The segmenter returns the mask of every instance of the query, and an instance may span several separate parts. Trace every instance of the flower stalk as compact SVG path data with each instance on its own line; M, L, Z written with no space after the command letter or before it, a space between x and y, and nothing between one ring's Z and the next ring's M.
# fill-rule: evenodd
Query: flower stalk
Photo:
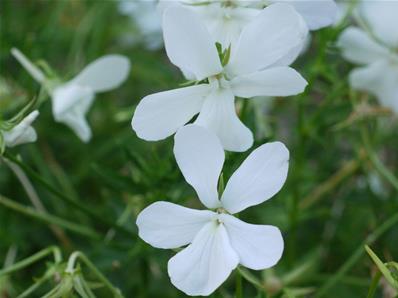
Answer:
M72 253L68 261L65 273L73 275L76 271L76 267L78 260L79 260L85 264L98 279L100 281L112 292L115 298L123 298L123 296L120 291L120 290L114 287L109 281L95 266L82 252L77 251L77 252Z
M1 270L0 271L0 277L15 272L31 265L34 263L38 262L38 261L51 255L53 255L54 260L55 264L59 264L62 260L62 256L61 252L59 248L55 246L51 246L23 260L5 268Z
M46 77L43 72L28 59L21 51L16 48L12 48L11 51L12 54L17 60L28 72L38 83L42 84L46 81Z

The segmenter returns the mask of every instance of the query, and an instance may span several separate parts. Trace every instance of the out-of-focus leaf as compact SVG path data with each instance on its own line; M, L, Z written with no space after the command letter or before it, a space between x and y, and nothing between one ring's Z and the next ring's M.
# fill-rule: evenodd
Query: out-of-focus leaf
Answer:
M395 271L395 275L398 268L398 267L393 265L394 263L393 264L387 263L386 264L381 261L377 255L373 252L369 246L365 246L365 248L367 252L373 261L386 279L390 285L396 289L398 289L398 280L393 276L392 271L388 268L391 267L396 270Z

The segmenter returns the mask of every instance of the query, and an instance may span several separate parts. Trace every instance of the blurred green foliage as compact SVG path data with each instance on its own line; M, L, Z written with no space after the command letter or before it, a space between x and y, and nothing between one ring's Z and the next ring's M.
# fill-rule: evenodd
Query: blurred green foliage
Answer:
M35 124L39 137L38 142L7 151L10 157L19 157L44 206L50 214L96 231L102 237L94 239L69 231L55 232L49 225L0 205L0 262L5 259L10 247L17 247L17 261L25 258L51 245L58 245L66 256L76 250L83 251L105 276L128 297L185 297L170 284L167 272L167 261L174 252L152 248L138 238L134 220L141 209L158 200L166 200L193 207L202 208L177 168L172 152L172 138L161 142L149 143L138 139L129 125L136 104L146 95L178 86L184 78L169 61L163 50L149 51L141 44L132 45L123 42L125 36L137 33L132 20L118 12L116 1L51 0L3 0L0 4L0 110L3 117L11 116L40 92L40 88L10 54L11 47L17 47L35 62L44 61L63 79L68 80L90 61L108 53L119 53L131 58L132 70L128 80L118 90L98 95L89 117L94 137L90 144L84 144L65 126L54 122L49 99L40 107L41 115ZM262 272L247 272L243 285L244 297L270 297L274 291L276 296L365 297L371 282L374 265L365 255L363 244L373 242L372 247L383 259L392 260L398 256L398 227L396 223L374 238L367 238L398 211L398 189L395 178L398 173L398 145L396 117L378 110L375 99L350 91L347 81L350 65L341 59L334 43L343 26L325 29L313 33L310 48L293 66L310 82L305 94L289 98L272 100L268 108L263 111L251 101L239 102L240 116L257 135L256 146L271 140L282 140L291 151L289 179L280 193L270 201L243 212L240 216L247 222L276 225L283 231L286 244L284 257L274 269ZM46 264L42 262L0 280L0 297L20 293L46 271ZM32 205L14 173L2 162L0 166L0 194L26 206ZM248 154L228 153L224 173L226 180ZM211 297L234 297L235 282L233 276ZM123 216L119 223L126 231L112 230L110 223L115 223ZM258 282L265 290L256 289L247 279ZM50 289L52 284L46 284L36 297ZM105 292L97 291L98 297L110 297Z

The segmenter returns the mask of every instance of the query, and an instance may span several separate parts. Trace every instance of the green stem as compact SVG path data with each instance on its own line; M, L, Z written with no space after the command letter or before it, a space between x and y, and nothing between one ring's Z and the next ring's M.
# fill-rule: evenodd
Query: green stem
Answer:
M52 267L47 270L47 271L42 277L36 280L35 280L34 284L33 284L17 297L18 298L22 298L31 297L32 293L35 291L41 286L53 277L55 272L54 269L56 268Z
M25 173L20 167L19 165L5 158L1 158L8 167L9 167L21 184L24 189L34 208L39 212L44 214L48 213L45 207L37 193L37 192L29 179ZM50 226L50 228L53 232L56 237L66 246L70 246L70 242L64 233L64 231L58 227L54 226Z
M236 290L235 297L238 298L243 298L243 292L242 281L242 277L239 271L236 271Z
M5 197L0 194L0 204L8 208L43 222L56 225L65 229L76 233L85 236L89 237L97 240L102 238L98 233L91 229L87 227L73 223L58 217L48 214L39 212L34 209L30 207L25 206L15 202Z
M299 209L303 210L307 209L313 205L321 199L327 194L333 191L335 191L338 186L345 180L349 178L354 174L355 174L360 167L360 162L357 160L350 160L352 161L345 162L341 169L331 176L324 182L322 183L316 188L307 196L302 199L299 205Z
M60 263L62 260L62 256L59 248L55 246L51 246L27 258L8 267L1 270L0 271L0 276L2 276L15 272L28 266L52 254L53 254L54 259L55 263Z
M17 60L28 72L38 83L42 84L46 79L46 78L42 71L31 62L22 52L15 48L12 48L11 51L12 54Z
M380 159L374 151L372 147L370 142L368 133L366 129L362 126L360 129L361 136L364 147L367 155L370 161L381 176L384 177L398 192L398 180L392 172L382 163Z
M88 215L94 219L98 222L101 223L109 228L109 226L126 235L136 237L136 234L117 224L109 221L92 211L92 208L85 206L82 202L74 200L66 196L53 187L35 172L28 167L15 157L7 152L5 154L6 158L17 164L27 175L47 189L51 193L60 199L64 201L76 209Z
M319 290L315 297L318 298L325 296L329 291L330 289L334 287L337 282L344 277L344 276L360 259L365 253L364 246L366 245L370 245L376 241L383 234L392 227L398 223L398 212L391 217L385 221L382 225L366 238L364 242L360 244L360 245L354 252L351 256L340 268L335 275L330 278Z
M367 298L373 298L377 289L380 279L382 275L380 271L377 271L373 279L372 280L367 296Z
M123 296L118 288L115 288L109 281L95 266L82 252L77 251L77 252L72 253L68 261L67 267L65 271L66 273L73 274L75 270L76 262L77 264L78 259L80 259L103 284L113 293L114 297L123 298Z
M117 223L118 224L120 225L123 224L129 220L132 213L133 213L134 205L129 202L128 202L125 209L122 213L120 217L118 218ZM107 232L107 233L104 240L105 240L106 243L109 243L115 235L115 231L116 230L112 229Z

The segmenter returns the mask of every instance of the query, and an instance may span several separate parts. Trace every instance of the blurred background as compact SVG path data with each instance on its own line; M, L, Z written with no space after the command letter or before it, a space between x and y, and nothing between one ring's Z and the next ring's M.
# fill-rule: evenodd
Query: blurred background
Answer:
M186 297L171 285L167 272L167 261L176 252L152 248L138 238L134 219L141 210L156 200L166 200L199 209L203 208L177 168L172 151L172 139L150 143L139 139L131 129L130 123L135 107L145 95L174 88L185 82L183 76L169 61L162 46L161 34L154 3L148 2L61 0L54 1L3 0L0 4L0 114L5 120L15 114L33 97L44 97L39 86L10 54L10 48L16 47L54 76L66 81L78 73L85 65L103 55L115 53L125 55L131 60L132 68L128 79L120 88L97 96L88 118L93 130L93 138L89 144L82 143L69 128L53 121L49 98L40 105L41 115L35 123L39 138L36 143L20 146L8 151L9 157L19 161L26 176L34 188L47 213L78 225L77 230L90 230L85 234L53 226L46 221L0 203L0 268L5 261L16 262L52 245L59 246L65 259L72 251L81 250L105 276L128 297ZM243 285L244 297L365 297L376 269L364 249L365 240L383 261L398 260L398 226L390 221L398 213L397 154L397 118L387 110L380 108L374 98L351 91L346 80L352 66L341 58L335 44L338 34L350 23L348 18L338 25L313 33L308 51L295 62L294 67L310 82L306 92L298 96L280 99L263 98L247 101L237 100L237 106L241 119L255 132L257 146L273 140L284 141L291 153L289 176L284 188L270 201L242 212L239 217L250 223L276 225L283 231L286 246L283 258L273 269L260 272L246 271ZM46 259L0 280L0 298L16 297L46 271ZM31 197L21 185L21 180L5 161L0 161L0 194L26 207L32 206ZM228 153L224 170L225 181L251 151L242 154ZM212 297L234 297L235 279L233 274ZM40 297L54 287L56 281L50 280L29 297ZM378 290L377 297L395 297L385 282ZM98 297L110 297L110 293L101 287L95 292ZM111 224L117 222L124 229L115 229Z

